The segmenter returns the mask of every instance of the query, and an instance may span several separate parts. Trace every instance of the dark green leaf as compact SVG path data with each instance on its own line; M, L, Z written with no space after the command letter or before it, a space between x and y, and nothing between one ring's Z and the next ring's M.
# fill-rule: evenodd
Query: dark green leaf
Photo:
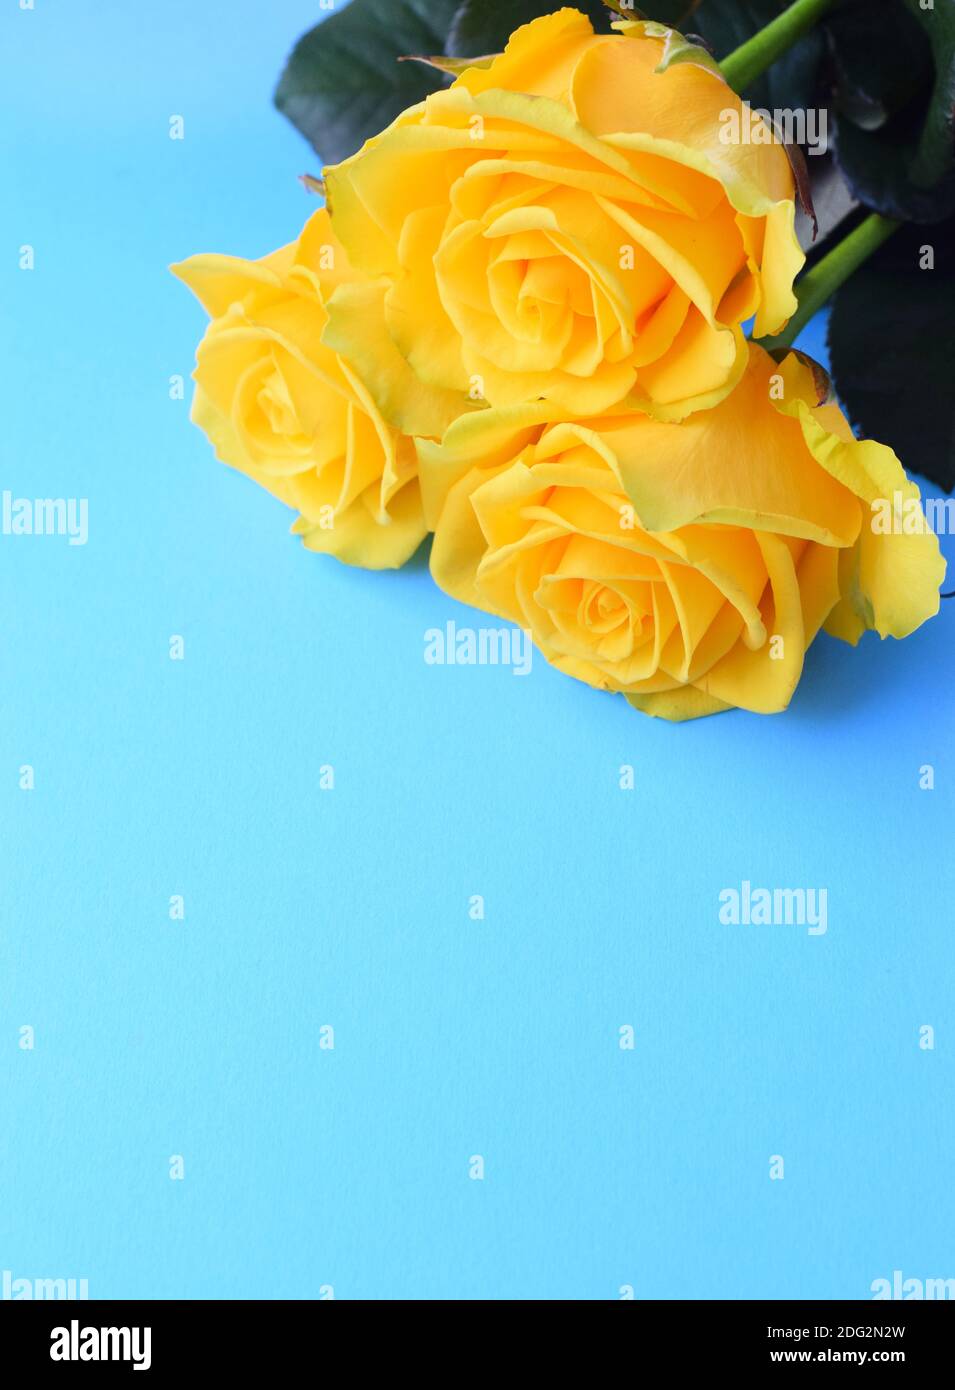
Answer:
M919 473L949 492L955 487L955 340L955 221L932 228L901 228L882 249L841 287L834 298L829 326L831 367L838 395L858 432L892 446L908 470ZM928 247L934 248L934 269L920 267Z
M293 51L275 93L275 104L308 139L325 164L336 163L354 153L366 139L382 131L400 112L448 82L444 75L419 63L397 61L401 56L439 54L445 51L446 34L457 7L457 0L390 0L386 7L377 0L354 0L345 8L304 35Z
M877 23L873 22L872 5L856 3L837 7L827 19L826 28L833 56L836 109L862 129L877 129L931 83L933 70L931 48L927 37L906 10L903 0L881 0Z
M955 107L955 0L936 0L932 10L923 10L917 0L882 0L875 14L867 0L858 0L835 11L827 23L836 69L834 145L837 160L856 198L888 216L927 223L942 220L955 212L955 160L953 154Z
M836 119L833 135L835 156L854 197L870 208L895 219L931 223L949 217L955 209L955 178L951 175L934 189L924 189L914 184L911 174L920 126L919 113L907 110L890 119L879 131L865 131L843 118Z
M907 7L928 36L935 64L935 81L912 172L914 183L926 187L932 187L955 168L955 41L955 0L936 0L931 9L923 9L918 0L906 0Z

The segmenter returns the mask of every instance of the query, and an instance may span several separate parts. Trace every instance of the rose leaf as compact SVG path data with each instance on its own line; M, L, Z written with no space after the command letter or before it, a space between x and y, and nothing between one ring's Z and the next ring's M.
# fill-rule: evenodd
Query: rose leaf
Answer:
M857 432L891 446L907 469L918 473L950 492L955 486L955 340L950 329L955 317L955 221L941 227L904 227L838 290L833 300L829 326L831 365L837 393Z
M336 163L354 153L365 140L383 130L399 113L447 83L445 74L418 63L397 61L406 55L443 53L447 32L459 0L391 0L384 10L379 0L351 0L350 4L305 34L294 47L274 95L275 104L310 142L325 164Z

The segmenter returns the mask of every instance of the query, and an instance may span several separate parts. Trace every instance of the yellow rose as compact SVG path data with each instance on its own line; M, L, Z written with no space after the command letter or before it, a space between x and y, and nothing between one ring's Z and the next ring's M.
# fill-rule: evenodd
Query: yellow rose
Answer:
M384 285L371 283L353 272L322 208L311 217L298 241L256 262L220 255L199 255L171 268L198 296L212 320L198 350L192 418L206 433L221 460L242 471L300 514L293 528L308 548L332 554L348 563L374 569L397 567L410 557L425 536L412 433L438 436L463 409L460 397L425 392L393 349L394 361L379 353L387 367L391 394L379 391L375 400L353 359L341 355L323 339L334 340L339 310L331 305L340 288L348 311L361 316L367 341L374 343L376 323L384 337Z
M449 87L407 111L351 159L325 171L333 223L355 266L392 282L384 305L389 336L422 381L503 406L542 397L579 416L602 412L625 401L662 419L676 419L719 402L732 388L747 364L741 323L755 314L757 336L778 331L796 309L791 284L804 259L794 234L794 182L785 149L778 143L726 143L728 111L739 117L743 105L719 75L695 64L675 65L658 74L665 41L641 24L623 24L621 34L596 36L584 15L565 8L517 30L503 55L468 69Z
M836 404L819 404L818 376L799 355L789 354L780 366L758 346L750 345L747 370L734 392L716 407L677 425L634 412L580 421L561 418L546 401L482 412L452 424L442 443L419 442L419 463L426 514L437 525L432 554L432 575L449 594L529 629L545 657L564 672L597 687L625 693L633 706L677 721L736 706L762 713L784 710L799 680L805 653L820 627L854 644L865 629L903 638L936 612L945 568L934 533L883 534L872 524L875 499L920 496L890 449L871 441L856 441Z

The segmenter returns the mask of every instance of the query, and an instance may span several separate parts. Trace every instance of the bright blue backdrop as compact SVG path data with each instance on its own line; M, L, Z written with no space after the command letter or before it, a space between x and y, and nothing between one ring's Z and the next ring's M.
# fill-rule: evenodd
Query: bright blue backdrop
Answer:
M437 591L420 563L395 576L354 572L302 550L279 503L220 465L169 390L169 376L189 373L204 316L165 266L198 249L260 255L293 237L313 205L295 178L319 162L269 103L287 48L319 15L318 1L42 0L25 12L10 0L0 18L0 78L6 99L0 268L5 380L0 486L19 494L89 498L90 542L0 537L3 620L0 741L0 1267L19 1277L87 1276L92 1296L313 1296L330 1284L338 1297L615 1297L626 1284L640 1297L866 1296L874 1278L955 1276L953 1066L951 608L906 643L818 641L789 714L771 719L735 713L679 727L647 719L536 662L527 680L499 668L432 668L422 662L424 630L470 614ZM719 926L717 893L748 878L755 884L828 887L830 931ZM470 895L485 895L486 920L469 920ZM335 765L335 790L318 791L321 765ZM936 790L919 790L921 765L935 765ZM185 922L168 919L172 894L185 896ZM169 660L170 635L185 637L186 660ZM922 1024L936 1028L935 1051L918 1048ZM19 789L22 765L36 767L36 790ZM785 1180L769 1181L772 1154L785 1157ZM617 785L623 763L635 767L635 791ZM185 117L185 140L168 139L173 114ZM485 1157L485 1181L467 1176L474 1154ZM35 247L35 270L18 268L23 244ZM185 1180L169 1180L173 1154L184 1156ZM617 1030L630 1024L637 1043L622 1052ZM35 1028L35 1050L19 1047L21 1026Z

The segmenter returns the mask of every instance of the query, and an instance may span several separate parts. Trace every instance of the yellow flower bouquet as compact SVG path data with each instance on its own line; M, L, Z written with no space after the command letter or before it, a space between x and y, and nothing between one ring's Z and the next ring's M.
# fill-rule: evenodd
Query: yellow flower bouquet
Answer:
M371 570L401 567L431 532L431 574L446 593L523 629L553 666L650 714L678 721L734 707L766 714L785 710L801 676L805 652L821 629L854 644L867 629L901 639L937 612L945 566L912 484L891 447L854 435L825 371L791 345L806 320L888 237L898 223L873 211L799 279L806 255L796 231L808 181L800 154L739 93L821 20L827 0L799 0L720 63L703 43L618 4L603 31L572 7L530 19L493 56L429 57L424 94L311 183L325 198L296 241L258 262L203 254L174 267L211 319L198 351L193 416L223 461L247 474L297 512L294 529L308 547ZM885 498L912 503L916 523L905 527L874 524Z

